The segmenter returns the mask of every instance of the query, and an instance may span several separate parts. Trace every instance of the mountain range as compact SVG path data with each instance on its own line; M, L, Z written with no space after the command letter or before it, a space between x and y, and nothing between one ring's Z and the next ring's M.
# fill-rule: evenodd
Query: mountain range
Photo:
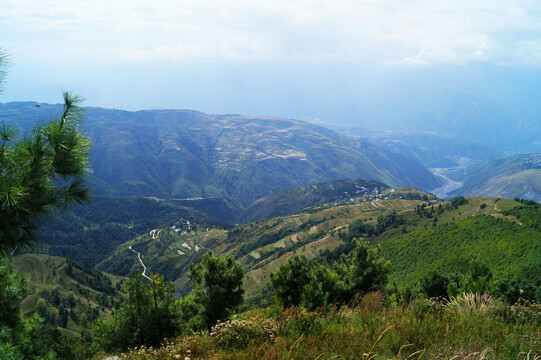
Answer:
M208 115L200 112L184 110L158 110L133 112L95 108L87 108L84 126L93 143L91 162L93 173L90 182L97 194L154 196L167 198L224 197L245 207L254 201L275 191L337 179L370 179L392 186L408 186L427 190L438 187L443 182L417 160L379 148L365 141L352 139L332 130L297 120L230 115ZM0 114L3 119L29 130L36 120L58 115L62 108L58 105L27 103L9 103L0 105Z
M422 163L429 168L446 168L457 167L492 158L504 156L503 152L489 147L476 142L451 137L429 132L418 132L404 133L354 128L343 128L335 127L336 130L354 138L361 139L381 148L413 158Z
M89 181L97 195L127 196L132 195L155 197L203 211L219 221L236 222L242 220L238 215L252 203L281 190L291 189L336 179L364 179L376 181L388 186L406 186L432 192L443 198L459 195L503 196L509 198L521 197L538 200L539 175L537 171L523 172L521 157L507 157L504 176L501 171L493 171L498 165L490 161L505 156L503 152L469 140L465 135L460 138L449 137L457 131L443 135L433 132L418 132L404 133L335 127L331 129L308 122L287 119L234 115L211 115L189 110L151 110L134 112L88 107L84 124L85 130L93 142L91 161L93 172ZM3 120L14 123L27 132L37 120L58 116L62 106L30 102L0 104L0 114ZM469 176L459 176L460 172Z
M139 306L130 305L145 282L154 300L153 315L159 304L183 296L191 293L193 278L189 271L207 255L228 256L227 263L237 264L245 298L237 310L269 306L280 297L280 289L270 280L299 254L314 278L321 278L315 271L325 271L322 278L363 278L367 270L362 254L380 254L390 274L377 288L382 301L395 303L425 290L426 281L446 280L445 293L468 290L477 265L492 277L489 285L493 296L524 296L528 299L541 299L541 206L534 201L541 201L541 154L509 155L501 144L512 145L494 125L478 143L464 135L468 122L461 118L449 125L457 130L446 135L435 132L398 132L324 127L306 121L230 114L212 115L190 110L125 111L88 107L83 127L93 145L90 159L92 171L87 183L93 187L91 203L71 207L44 222L36 234L39 240L32 252L16 248L9 256L9 262L26 280L28 292L22 296L21 308L27 318L39 314L51 339L68 334L80 345L99 334L136 309L133 319L141 321ZM30 132L37 120L59 116L62 106L29 102L0 104L0 118L19 126L24 134ZM176 303L175 312L187 317L177 324L188 329L196 319L190 312L199 304L195 292ZM328 286L318 281L299 287L296 275L292 278L294 287L311 291ZM361 273L335 271L354 265ZM156 294L167 290L167 300L158 301ZM490 118L471 131L478 132L490 123ZM125 278L138 272L143 282ZM531 148L536 134L530 134L526 147ZM137 336L136 331L125 330L121 336ZM71 347L67 336L60 348ZM330 293L315 293L320 300ZM435 118L433 130L441 130ZM374 248L368 251L360 241ZM156 328L161 337L159 319Z

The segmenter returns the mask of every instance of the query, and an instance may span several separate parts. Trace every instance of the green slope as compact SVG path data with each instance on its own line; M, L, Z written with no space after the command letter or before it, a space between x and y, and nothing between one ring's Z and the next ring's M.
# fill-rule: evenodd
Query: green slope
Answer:
M416 190L388 188L378 193L376 201L360 198L353 203L349 201L315 206L293 214L244 224L230 230L198 228L198 232L188 229L187 225L171 223L158 227L153 234L146 234L120 246L114 254L97 265L100 269L124 275L142 269L135 251L140 252L148 271L162 273L170 280L176 280L178 294L189 292L188 265L192 262L197 263L204 252L211 249L216 255L226 254L234 256L246 269L245 284L247 298L261 301L269 296L268 291L270 273L276 271L296 253L324 263L339 258L340 252L347 251L346 236L349 224L359 220L381 230L374 234L363 234L370 243L381 245L385 255L394 264L391 279L399 284L415 286L419 278L431 270L450 272L462 272L470 260L477 255L485 256L496 278L510 277L534 279L539 272L541 261L539 231L527 224L526 217L506 212L521 204L514 201L498 198L478 197L439 203L428 195ZM171 226L181 227L181 231L175 231ZM427 197L431 202L419 200Z
M541 231L525 225L520 225L515 222L485 215L478 215L452 223L440 225L433 228L416 231L408 234L392 238L382 243L382 256L391 261L392 269L390 280L400 285L414 286L421 277L435 270L446 274L455 273L466 273L470 261L478 256L487 263L496 278L503 278L526 279L535 282L541 278Z
M149 271L161 273L169 280L177 280L181 292L186 290L188 266L190 262L197 262L205 251L211 250L216 254L231 254L242 263L245 268L256 272L248 274L245 280L249 296L254 296L267 284L270 271L274 271L296 251L314 259L327 249L332 250L344 243L338 232L347 230L347 225L361 217L371 224L375 224L378 217L392 211L412 213L415 207L423 203L420 198L435 199L417 190L409 189L386 189L371 198L359 198L352 204L349 199L336 205L332 204L317 206L296 214L245 224L230 230L206 228L199 226L197 234L184 223L179 224L174 222L158 227L153 234L148 233L120 246L113 255L98 264L98 268L104 271L124 275L142 269L137 256L132 249L140 253L143 261ZM422 226L412 222L409 227ZM171 230L172 226L182 231Z
M26 280L28 291L21 304L23 312L27 315L37 310L39 302L43 303L45 311L41 316L47 321L51 321L71 332L78 333L86 327L84 317L89 321L97 317L104 318L110 318L124 296L119 290L123 281L121 277L104 273L91 268L60 257L37 254L24 254L11 257L11 263ZM62 308L66 308L68 316L66 325L61 323Z

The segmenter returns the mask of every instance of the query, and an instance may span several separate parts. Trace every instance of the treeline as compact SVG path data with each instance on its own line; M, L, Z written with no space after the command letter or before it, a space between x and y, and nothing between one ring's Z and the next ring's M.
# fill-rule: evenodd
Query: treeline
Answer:
M521 222L526 225L541 231L541 205L531 200L516 199L514 200L525 204L522 206L517 206L512 209L501 212L505 215L510 215L514 216Z

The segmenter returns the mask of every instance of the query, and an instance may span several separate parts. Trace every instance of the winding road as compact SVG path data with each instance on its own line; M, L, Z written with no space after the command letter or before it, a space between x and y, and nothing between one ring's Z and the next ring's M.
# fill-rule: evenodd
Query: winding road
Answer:
M143 272L141 273L143 277L147 278L149 280L153 280L148 276L146 275L146 271L147 269L142 260L141 255L141 254L133 249L132 250L132 246L129 246L129 249L138 255L138 258L140 262L143 267Z

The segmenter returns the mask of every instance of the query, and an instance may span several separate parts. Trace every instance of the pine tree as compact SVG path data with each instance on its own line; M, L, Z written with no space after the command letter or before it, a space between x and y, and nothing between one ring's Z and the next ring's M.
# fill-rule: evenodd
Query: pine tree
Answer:
M216 324L218 320L225 320L235 308L242 303L244 291L242 284L244 273L242 266L230 256L226 256L214 257L211 250L203 255L201 262L196 265L190 265L190 278L195 282L193 286L193 293L197 301L204 309L204 316L206 324L209 329Z
M80 123L82 119L82 108L78 106L79 98L65 91L64 96L64 107L60 118L37 124L28 134L22 134L15 126L0 121L0 359L35 359L45 355L49 350L35 338L42 319L36 314L29 319L24 319L20 310L20 303L25 291L25 283L8 264L7 255L17 249L29 248L34 242L34 232L39 226L44 217L49 216L73 203L80 203L89 200L89 188L84 184L88 174L90 141L80 130ZM8 57L0 48L0 86L4 81ZM63 306L62 317L62 324L67 323L67 310Z
M71 204L89 201L89 188L84 184L89 172L89 157L90 141L80 130L83 111L78 104L80 100L77 96L64 92L64 107L60 118L36 125L30 135L20 136L19 129L3 121L0 126L0 251L5 252L17 248L26 248L32 245L34 238L34 231L38 228L44 217L52 215L58 210L67 208Z

